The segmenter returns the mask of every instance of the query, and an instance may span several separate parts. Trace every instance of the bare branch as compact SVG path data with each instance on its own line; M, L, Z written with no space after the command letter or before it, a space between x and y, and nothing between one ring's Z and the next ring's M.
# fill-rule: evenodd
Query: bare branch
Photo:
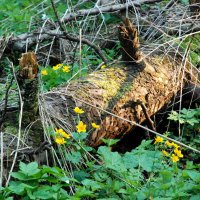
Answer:
M65 37L65 39L67 39L71 41L78 42L80 42L80 39L77 37L70 36L63 27L58 15L54 4L53 0L51 0L52 7L54 11L56 17L61 30L62 30L63 34ZM82 43L85 44L86 44L94 49L94 50L101 58L105 64L107 63L107 59L106 58L103 54L100 48L93 43L88 40L84 38L81 38Z
M64 21L65 23L79 18L82 17L89 15L96 15L100 13L112 12L124 10L128 8L133 7L133 5L138 6L139 6L144 3L152 3L159 2L162 0L142 0L138 1L130 1L127 3L115 5L100 7L96 8L88 9L81 10L74 13L70 13L68 14L64 17L61 20L62 24Z
M14 37L10 37L9 41L6 48L8 51L12 49L14 51L20 51L22 52L26 50L27 38L29 38L28 43L28 49L33 46L39 42L50 40L54 37L66 39L71 41L78 42L79 38L75 36L70 33L68 33L64 35L63 31L59 31L55 29L55 23L52 29L52 26L51 26L40 28L29 33L22 34L18 36ZM63 22L67 22L66 23L73 20L88 15L96 15L100 13L102 13L118 11L130 8L134 5L137 6L142 4L143 3L151 3L158 2L160 1L152 0L144 0L142 1L132 1L128 3L108 6L103 6L96 8L81 10L77 12L68 14L63 18L59 21ZM199 21L189 20L185 21L185 23L183 23L181 27L173 27L169 26L164 27L164 26L156 28L156 26L151 26L152 22L147 20L145 17L141 17L140 19L142 23L148 23L149 26L157 30L156 34L156 38L157 37L166 33L168 34L166 35L173 35L180 34L180 28L181 28L181 33L187 34L197 32L198 34L200 30L200 26ZM101 55L100 51L99 53L99 48L92 43L87 39L83 37L82 42L90 46L95 50L98 55ZM169 7L171 6L170 2L167 6L166 4L165 10ZM50 24L52 25L53 22L49 21ZM149 31L143 31L147 33L148 35Z

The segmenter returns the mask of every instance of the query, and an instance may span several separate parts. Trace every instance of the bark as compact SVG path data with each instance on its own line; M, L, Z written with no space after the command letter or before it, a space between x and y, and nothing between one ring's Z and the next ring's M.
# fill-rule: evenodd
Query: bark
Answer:
M101 138L119 138L133 130L134 125L106 113L102 110L108 111L122 118L141 124L146 119L145 114L142 108L142 104L147 108L146 112L151 116L161 109L165 105L169 103L171 98L181 89L181 83L182 73L179 68L180 64L178 61L174 61L167 56L153 56L144 60L144 65L134 64L136 65L125 65L120 63L109 68L98 71L91 74L86 78L78 81L74 81L68 85L63 86L52 92L42 95L41 99L42 109L46 108L46 112L55 120L63 120L63 122L67 131L74 131L74 128L77 122L76 119L77 117L73 111L74 106L80 107L86 112L79 118L88 125L88 130L92 129L90 123L94 122L101 125L101 129L94 130L89 134L87 143L92 146L97 146L102 143ZM128 106L130 101L135 102L135 104L131 107ZM139 100L141 104L137 104Z
M151 122L152 127L155 127L150 117L160 110L163 106L169 103L172 97L178 93L187 82L188 77L197 80L196 75L189 71L190 65L187 63L185 67L186 72L180 67L182 61L179 57L175 59L169 55L151 55L151 57L145 57L139 50L139 42L135 28L127 20L124 25L120 27L120 39L123 50L124 56L127 60L96 72L90 74L85 78L72 82L40 96L41 112L46 112L46 116L51 117L56 125L65 127L66 131L73 131L77 123L77 116L73 110L75 106L81 107L86 112L80 116L80 120L87 124L87 131L91 130L88 134L87 143L91 146L99 146L102 142L101 138L121 138L126 134L133 130L135 126L134 122L141 124L147 119ZM93 130L91 126L92 121L100 125L100 129ZM122 119L126 119L134 123L128 122Z
M1 127L0 126L2 136L0 139L3 149L2 161L4 165L2 169L4 175L3 179L7 180L8 173L10 173L13 163L17 164L18 161L30 162L34 160L34 159L38 159L38 162L42 161L42 157L40 160L42 150L45 150L47 143L42 143L43 139L43 131L41 121L38 120L39 116L38 115L38 65L35 53L31 52L23 53L19 61L19 70L17 74L17 81L20 89L19 90L21 98L20 97L20 102L22 110L20 111L9 111L7 108L7 103L5 100L5 107L3 111L3 115L0 118L0 125L2 121L3 123ZM22 116L22 124L21 121L19 116ZM6 100L8 98L6 94L5 96ZM13 80L10 84L12 85ZM9 88L6 90L9 91ZM39 154L39 156L35 156ZM1 109L0 114L1 116Z
M22 98L23 103L24 101L23 108L23 118L22 122L25 127L32 122L36 120L37 115L38 111L38 66L37 59L35 53L31 52L27 52L29 53L24 53L20 59L19 62L20 67L18 77L18 81Z

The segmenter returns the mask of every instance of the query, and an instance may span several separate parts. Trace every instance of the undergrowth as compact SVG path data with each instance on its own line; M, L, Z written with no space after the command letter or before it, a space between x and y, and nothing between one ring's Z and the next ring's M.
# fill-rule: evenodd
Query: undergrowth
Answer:
M196 200L200 198L200 165L193 162L193 158L188 159L187 149L182 147L159 136L156 137L154 142L151 140L143 140L141 144L130 152L123 154L112 151L112 145L119 141L117 140L103 140L106 146L102 146L95 150L85 145L85 140L87 136L87 128L83 121L77 121L77 132L67 133L62 128L49 129L50 135L63 151L67 164L72 167L70 171L64 170L58 167L40 166L35 162L26 164L20 161L18 172L12 172L12 180L7 187L1 189L0 198L5 200L12 199L69 199L122 199L137 199L141 200L150 199L185 199ZM200 115L199 108L190 110L183 109L180 114L172 112L169 117L172 120L179 121L186 126L184 130L199 129ZM78 116L85 112L80 108L76 107L74 111ZM199 143L200 139L193 136L193 142ZM93 129L99 128L99 125L92 123ZM66 146L72 150L69 152L64 151Z
M95 152L100 163L93 161L87 161L84 168L78 170L74 169L72 178L69 173L57 167L40 166L40 168L36 162L29 163L27 165L21 162L19 171L12 173L13 180L8 184L10 185L2 190L1 199L14 199L13 196L17 199L81 199L85 198L90 199L153 199L188 199L195 200L199 199L200 177L199 169L200 165L194 164L190 161L187 161L184 165L182 164L173 163L151 144L152 141L143 141L139 147L122 155L116 152L112 152L109 146L102 146ZM76 150L74 154L79 155L79 159L75 156L71 156L71 165L81 161L81 151Z

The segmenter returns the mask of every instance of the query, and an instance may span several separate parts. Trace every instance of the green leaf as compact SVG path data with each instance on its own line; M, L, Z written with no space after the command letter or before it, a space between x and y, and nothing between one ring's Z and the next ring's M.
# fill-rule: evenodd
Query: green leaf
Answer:
M122 158L119 154L118 152L111 152L109 148L110 147L103 146L98 149L98 153L102 158L106 167L114 170L120 172L125 172L126 170L125 166L123 165Z
M125 154L122 159L123 159L123 161L127 169L136 168L139 164L138 162L139 156L134 154L133 152L129 152L125 153Z
M27 189L26 188L27 194L27 195L29 198L30 199L35 199L34 195L31 193L34 191Z
M99 198L96 200L118 200L115 198Z
M160 173L162 180L163 183L170 183L172 179L172 177L173 177L171 172L166 170L161 171Z
M42 166L42 172L41 170L42 174L47 174L45 173L51 174L55 176L63 176L63 172L62 169L61 169L58 167L52 167L46 166Z
M153 171L154 160L155 159L151 157L147 157L149 156L144 154L138 157L139 161L138 159L140 165L145 171L149 172Z
M104 187L104 185L96 181L90 179L86 179L82 181L82 183L83 185L92 189L92 191L95 191Z
M75 181L75 179L70 178L66 176L64 176L60 178L57 178L58 180L67 184L69 184L71 180L72 181Z
M199 122L200 121L194 118L191 119L187 119L186 122L192 126L194 126L194 124L198 124Z
M148 172L150 172L156 169L159 170L162 166L158 161L160 160L161 154L161 153L156 151L152 151L144 150L144 148L150 145L149 140L148 142L144 142L136 149L132 150L132 152L128 152L124 155L123 160L126 167L127 168L132 169L130 168L135 168L139 166L143 168L142 169Z
M8 189L14 193L15 194L21 195L25 190L26 188L31 189L32 189L36 188L30 185L19 182L17 182L11 181L9 184L9 185Z
M186 164L186 169L190 170L192 169L199 168L195 165L194 164L192 161L187 161Z
M11 175L12 177L17 179L20 180L29 180L29 177L26 177L28 176L21 172L12 172Z
M61 188L63 186L60 184L54 184L56 185L52 185L51 188L53 191L57 193Z
M144 150L148 148L150 145L151 147L152 140L143 140L141 144L140 143L139 147L135 148L138 150ZM133 149L133 151L134 151L134 150Z
M50 186L41 186L43 187L38 187L38 190L34 192L33 193L33 197L34 195L35 199L52 199L53 194L55 193Z
M94 193L93 192L89 190L84 187L78 187L74 196L75 197L80 197L78 198L84 197L88 197L86 198L91 197L95 197Z
M172 111L169 115L170 116L166 119L168 119L176 121L178 120L178 115L179 115L176 111Z
M32 162L28 164L26 164L22 162L20 162L20 168L21 172L29 176L35 175L36 174L40 172L42 170L38 169L38 163L36 162Z
M118 141L119 143L119 139L103 139L102 137L102 140L106 145L110 147L111 146L117 143Z
M200 198L200 194L196 194L198 195L191 196L189 200L199 200Z
M181 3L185 5L188 5L189 4L189 0L181 0Z
M144 191L140 190L141 191L138 191L136 195L138 200L146 200L147 198L147 197Z
M93 175L95 180L101 182L102 182L106 181L109 176L107 176L109 175L104 172L95 172L97 173L93 173L95 174Z
M80 152L73 151L70 153L66 153L66 159L74 164L78 164L82 159L82 156Z
M74 178L78 180L78 181L82 181L90 176L89 174L82 170L78 170L80 171L75 171L73 172Z
M200 182L200 172L199 172L195 170L185 170L185 171L193 181L198 182Z
M88 133L82 133L72 132L72 136L75 140L79 141L78 140L82 141L83 140L87 137Z

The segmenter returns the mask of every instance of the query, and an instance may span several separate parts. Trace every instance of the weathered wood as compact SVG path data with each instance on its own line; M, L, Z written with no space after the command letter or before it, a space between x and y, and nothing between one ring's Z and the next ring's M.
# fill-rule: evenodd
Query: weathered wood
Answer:
M19 61L19 66L20 66L19 70L18 79L21 95L24 102L23 111L23 121L24 126L26 126L32 122L37 118L38 106L38 66L37 59L35 53L31 52L29 52L23 54Z
M126 62L138 63L141 61L142 57L142 53L139 49L140 46L138 34L137 30L130 21L130 20L126 18L124 22L124 26L123 24L119 26L119 39L121 44L122 54L122 59L125 63Z
M73 110L75 106L81 107L86 112L80 116L80 120L87 124L87 131L91 130L91 123L94 122L100 124L100 128L89 132L87 140L87 144L94 146L99 146L102 142L101 138L120 138L134 129L134 125L110 114L105 113L103 110L108 111L120 117L140 124L146 120L147 116L152 116L164 106L169 103L172 97L178 93L187 82L187 76L197 79L196 75L194 75L189 71L190 65L187 63L184 70L181 66L181 59L172 57L169 55L154 55L141 59L141 54L139 54L138 38L131 37L137 35L135 32L135 28L131 27L132 31L128 30L127 24L119 29L124 32L120 34L122 38L124 34L124 39L121 39L123 50L130 55L130 49L133 49L131 56L124 56L129 62L131 57L135 59L132 62L120 63L104 69L91 73L87 77L77 81L73 81L41 96L41 109L51 117L57 125L62 123L67 131L74 131L75 126L78 122L77 117ZM127 39L132 41L128 41L129 47L128 45L129 50L126 51L125 46ZM136 103L134 103L129 106L131 101ZM144 106L146 109L146 114L144 111ZM141 61L137 62L139 58Z
M134 127L134 125L108 114L104 113L102 109L106 110L121 117L141 124L146 118L141 106L136 104L133 108L124 106L130 101L141 101L147 108L147 112L150 117L162 108L165 104L169 103L170 99L181 89L181 84L182 72L180 69L180 64L178 61L174 61L167 56L155 56L150 58L145 59L145 65L141 66L126 65L120 64L93 73L82 80L72 82L68 85L63 86L49 93L42 95L42 109L46 108L47 113L53 118L63 120L63 124L67 124L66 130L74 131L77 117L73 110L76 105L80 107L86 112L82 115L80 115L80 119L88 125L87 131L91 129L90 123L94 122L101 125L100 129L93 130L88 137L87 143L92 146L96 146L102 143L101 138L120 138L125 134L129 133Z

